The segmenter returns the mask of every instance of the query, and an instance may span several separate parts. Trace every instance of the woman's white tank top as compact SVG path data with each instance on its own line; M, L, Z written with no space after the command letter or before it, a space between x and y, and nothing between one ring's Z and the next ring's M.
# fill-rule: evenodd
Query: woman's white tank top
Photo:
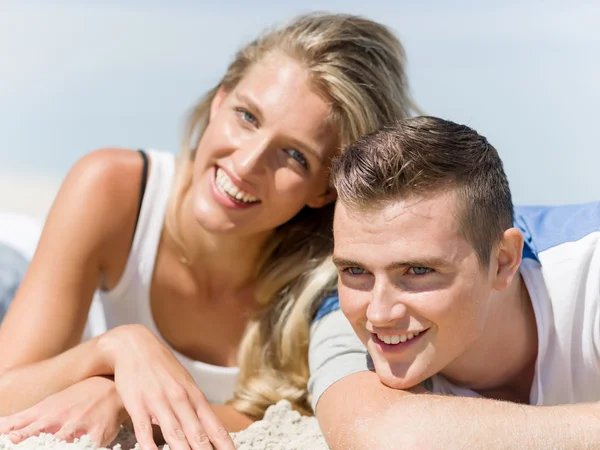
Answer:
M216 404L222 404L232 398L239 371L237 367L220 367L193 360L177 352L167 344L160 334L153 319L150 304L150 288L157 253L175 173L175 158L172 154L155 150L147 150L147 154L151 162L146 188L130 253L122 276L117 285L110 291L98 291L92 303L84 338L93 337L120 325L136 323L144 325L159 337L173 352L178 359L193 377L198 386L202 390L209 402Z

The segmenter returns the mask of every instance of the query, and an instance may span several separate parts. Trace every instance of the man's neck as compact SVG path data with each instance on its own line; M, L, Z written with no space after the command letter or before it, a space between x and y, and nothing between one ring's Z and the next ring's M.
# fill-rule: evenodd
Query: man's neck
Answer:
M521 275L515 277L510 287L505 291L496 293L491 302L489 315L482 335L472 347L442 373L446 377L458 385L472 389L488 397L528 403L535 370L538 350L538 338L536 320L530 297Z

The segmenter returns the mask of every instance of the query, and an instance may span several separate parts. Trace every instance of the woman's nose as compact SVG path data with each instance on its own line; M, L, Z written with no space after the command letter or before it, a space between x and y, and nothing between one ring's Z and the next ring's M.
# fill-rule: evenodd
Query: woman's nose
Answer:
M259 137L243 142L235 151L232 157L238 175L243 178L258 174L265 171L268 165L268 152L270 144L270 140L267 138L257 138Z

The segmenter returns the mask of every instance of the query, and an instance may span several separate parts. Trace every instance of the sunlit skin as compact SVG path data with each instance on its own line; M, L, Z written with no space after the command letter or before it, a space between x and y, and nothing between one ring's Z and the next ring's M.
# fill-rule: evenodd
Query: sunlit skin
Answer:
M498 396L512 397L516 391L527 393L532 381L522 376L535 361L537 347L535 323L528 295L518 271L523 241L521 233L513 228L507 230L493 252L487 268L479 263L475 249L459 231L454 192L424 197L412 197L365 210L350 209L339 201L336 209L334 227L335 244L334 261L339 270L339 292L341 308L372 357L377 374L383 383L396 389L406 389L414 386L436 373L441 373L457 383L482 391L495 389ZM405 335L419 332L419 336L398 345L386 345L376 335Z
M184 186L182 198L174 197L165 219L177 214L177 231L164 226L155 257L152 236L145 251L144 225L135 231L143 162L137 153L105 148L85 157L71 170L53 206L34 259L1 328L4 343L19 342L19 351L12 351L13 345L4 345L0 389L2 415L15 414L1 423L3 432L12 431L15 444L43 431L60 429L65 439L73 439L71 432L92 434L99 446L108 444L117 432L123 412L130 414L141 448L156 449L150 424L160 425L164 437L172 449L234 448L225 431L244 430L253 420L230 405L210 405L172 349L194 360L218 366L237 366L240 343L250 318L265 306L257 297L257 274L266 241L275 228L293 218L303 207L319 208L335 200L335 191L328 188L327 175L330 160L339 146L339 133L330 120L330 102L316 90L305 67L283 55L271 55L250 67L236 87L219 90L210 105L209 120L193 161L179 161L186 175L192 175L192 186ZM142 322L155 324L157 332L135 323L113 328L103 335L79 344L93 293L100 284L107 292L117 289L129 267L148 269L147 264L155 264L150 279L138 274L144 286L149 315ZM110 422L93 420L98 414L97 402L102 402L104 415L114 417ZM150 177L169 166L157 165L150 159ZM94 375L115 373L115 380L95 379ZM35 390L10 387L17 382L22 386L37 384ZM55 274L57 252L65 262ZM59 300L44 303L44 293L50 293ZM19 414L37 402L36 409ZM50 323L52 339L45 338ZM77 234L77 246L68 245ZM151 218L161 211L145 212ZM157 206L145 201L144 208Z
M311 84L307 70L294 60L282 55L272 55L254 66L231 92L219 91L211 106L210 121L197 150L193 171L192 207L195 220L206 230L212 233L245 236L253 235L257 237L267 235L276 227L288 221L306 205L317 208L333 201L334 195L327 185L327 171L330 159L336 151L338 135L330 120L330 107L325 98L317 92ZM244 205L226 204L215 190L215 172L218 167L224 170L237 186L258 199L255 203Z

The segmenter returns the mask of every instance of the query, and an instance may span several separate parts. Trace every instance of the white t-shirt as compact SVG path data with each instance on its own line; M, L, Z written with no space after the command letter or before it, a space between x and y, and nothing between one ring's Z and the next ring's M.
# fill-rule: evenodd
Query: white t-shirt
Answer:
M515 212L515 225L523 232L525 239L524 257L520 270L531 298L537 323L539 348L534 379L530 396L530 405L550 405L600 401L600 202L586 204L555 207L516 207ZM344 319L335 298L331 297L324 303L312 325L309 358L311 373L309 387L313 396L313 408L326 389L336 381L350 374L370 369L366 350L357 338L352 339L348 337L353 331L348 321ZM480 396L469 389L455 386L442 376L436 375L424 383L432 392L465 396ZM327 342L336 343L328 349Z

